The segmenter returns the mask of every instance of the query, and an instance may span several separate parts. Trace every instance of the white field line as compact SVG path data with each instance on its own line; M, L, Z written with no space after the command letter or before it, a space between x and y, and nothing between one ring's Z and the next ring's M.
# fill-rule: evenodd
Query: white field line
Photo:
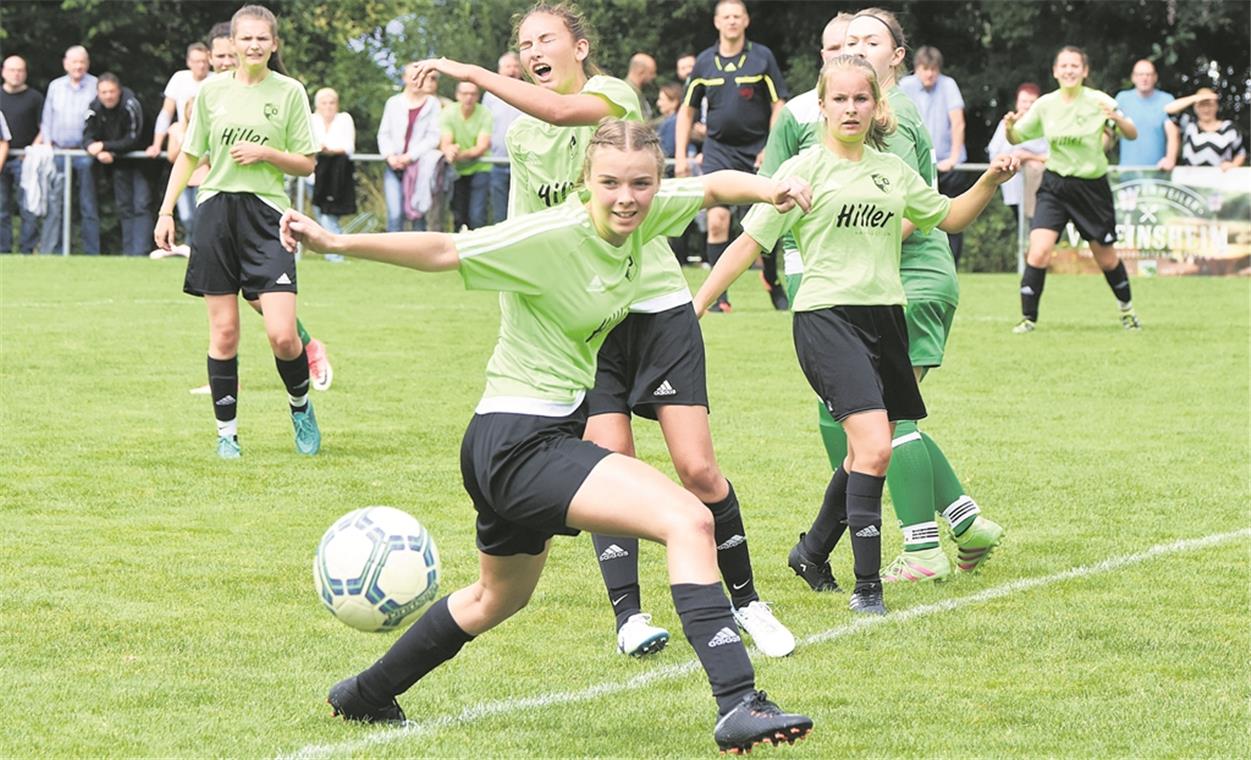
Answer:
M473 705L454 715L447 715L421 722L410 722L403 727L371 731L360 739L331 744L311 744L287 755L279 755L280 760L292 759L321 758L339 754L357 755L380 746L429 734L448 727L468 724L493 715L508 714L528 709L589 701L607 695L638 689L656 681L667 680L697 671L700 663L694 660L654 669L623 682L597 684L577 691L551 692L530 697L507 699ZM1155 545L1139 553L1110 558L1091 565L1077 567L1051 575L1014 581L966 596L908 608L879 617L858 617L851 623L803 638L798 643L805 646L831 641L881 626L894 625L1074 579L1083 579L1170 554L1203 549L1251 536L1251 527L1240 530Z

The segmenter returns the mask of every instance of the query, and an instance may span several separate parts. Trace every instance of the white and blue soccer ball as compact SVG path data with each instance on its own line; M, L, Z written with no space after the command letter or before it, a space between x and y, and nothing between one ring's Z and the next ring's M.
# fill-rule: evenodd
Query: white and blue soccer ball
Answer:
M401 510L384 506L372 506L350 512L336 521L322 536L313 565L314 580L319 597L328 610L344 623L361 631L372 632L393 630L410 622L439 595L440 559L433 538L416 519Z

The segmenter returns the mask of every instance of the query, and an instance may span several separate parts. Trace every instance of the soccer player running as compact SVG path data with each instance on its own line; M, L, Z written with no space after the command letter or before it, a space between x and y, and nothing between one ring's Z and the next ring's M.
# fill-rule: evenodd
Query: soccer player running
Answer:
M755 591L752 568L737 494L716 463L708 419L704 345L685 278L664 237L655 238L644 245L642 278L628 316L612 330L599 353L596 383L588 397L586 439L610 450L631 456L635 453L630 414L658 420L679 480L714 514L718 564L732 599L735 619L765 655L782 657L794 651L795 639ZM455 78L470 81L524 111L506 135L512 175L510 217L559 205L582 181L582 156L571 147L584 145L599 120L609 116L641 121L637 96L626 81L602 75L587 76L587 68L597 71L591 60L591 33L582 17L566 5L538 4L518 23L518 44L523 70L534 84L444 59L419 63L420 72L436 70ZM637 656L661 650L670 635L642 611L636 537L595 534L593 541L616 621L619 652Z
M237 297L241 290L246 300L258 300L279 373L288 393L297 450L310 456L320 449L320 433L308 393L310 381L309 361L296 329L296 265L278 237L278 221L289 204L284 188L284 175L307 176L313 172L317 148L312 138L307 92L300 83L270 68L271 59L280 68L276 17L261 5L247 5L236 11L229 25L239 63L233 74L213 77L204 83L196 100L190 131L169 179L154 234L156 246L168 251L174 244L173 208L202 156L210 159L211 168L198 190L197 218L183 291L204 298L211 326L207 370L218 430L217 454L228 460L241 456L237 432L239 313Z
M299 241L316 250L357 256L427 271L458 270L467 288L501 291L501 337L487 366L487 386L460 447L463 481L476 509L480 575L476 582L437 601L372 667L333 686L328 698L336 713L354 721L403 722L404 715L395 698L474 639L524 608L539 580L553 535L574 535L584 530L645 538L665 544L673 599L686 634L705 669L720 711L714 738L723 750L741 751L759 742L793 742L812 729L809 717L784 713L755 688L753 670L717 576L712 515L698 500L650 466L582 439L597 349L634 301L647 264L642 248L649 239L682 231L700 209L718 202L766 202L783 210L808 205L808 188L802 180L772 180L730 171L660 184L664 158L654 131L639 122L611 119L586 138L584 192L569 193L549 210L510 218L499 225L453 235L425 231L335 236L293 210L283 216L283 237L290 250Z
M919 430L916 420L902 419L896 424L887 479L896 516L903 533L903 550L882 573L884 582L942 580L951 575L951 563L941 547L936 512L946 520L957 547L957 567L964 572L976 571L1003 539L1004 529L981 514L980 506L968 495L941 448L928 434ZM958 279L945 232L916 230L906 224L900 259L900 275L908 301L904 311L907 326L909 359L918 382L942 363L959 296ZM903 71L907 43L896 17L888 11L873 7L857 13L847 27L844 50L871 63L897 122L896 130L886 137L885 150L899 157L932 186L937 186L931 141L914 102L896 84L898 74ZM835 586L827 558L842 536L843 528L836 525L833 534L807 532L790 552L787 563L816 591L832 590ZM845 486L846 473L838 474L847 453L847 435L825 406L818 404L819 428L840 492Z
M922 419L926 412L908 354L908 336L903 307L907 300L900 276L900 247L905 219L920 230L960 231L973 221L993 196L998 185L1014 175L1016 162L1008 156L997 160L969 191L954 199L943 197L900 157L881 149L895 123L872 66L862 58L842 54L824 64L818 83L818 95L826 127L820 144L781 164L774 178L802 177L812 186L813 205L807 216L754 207L744 220L744 233L729 247L695 297L696 310L701 314L723 288L747 268L761 249L771 248L786 231L794 232L804 263L804 276L795 297L793 333L799 363L812 388L848 436L848 455L827 488L826 498L809 533L824 540L845 528L851 532L856 584L848 606L857 613L885 614L881 580L881 499L896 421Z
M307 356L311 380L311 386L314 390L327 391L333 382L333 369L322 341L312 337L297 316L296 329ZM215 74L235 71L239 61L231 35L231 26L227 21L213 25L209 33L210 61ZM280 55L276 54L271 60L271 67L285 75L285 69L281 63ZM245 292L245 299L250 307L260 315L262 308L259 300L248 298ZM211 393L211 387L206 385L191 389L192 394L205 395ZM200 166L208 167L207 157L200 162Z
M1022 318L1012 331L1021 335L1036 330L1047 268L1060 234L1070 220L1087 243L1118 303L1122 327L1133 332L1142 329L1132 304L1129 277L1113 245L1117 240L1114 202L1106 176L1108 164L1104 150L1105 132L1113 128L1131 140L1138 135L1134 122L1118 110L1116 101L1106 93L1083 86L1089 71L1088 57L1080 47L1065 46L1055 55L1052 72L1060 88L1039 98L1024 116L1011 111L1003 118L1009 143L1015 144L1045 136L1052 150L1038 191L1025 269L1020 286Z

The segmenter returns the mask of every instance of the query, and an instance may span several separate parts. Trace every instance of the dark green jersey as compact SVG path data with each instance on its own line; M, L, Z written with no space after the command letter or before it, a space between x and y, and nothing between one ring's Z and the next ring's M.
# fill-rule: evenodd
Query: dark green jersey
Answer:
M936 228L927 232L918 229L902 243L901 258L901 276L909 302L936 301L957 305L959 298L959 288L954 260L946 234ZM914 102L899 87L892 87L887 98L897 120L897 130L887 138L886 150L902 159L932 187L937 187L937 175L931 140Z
M784 161L797 155L803 150L819 142L824 124L819 105L816 88L788 100L769 135L759 173L770 178ZM793 236L788 232L782 239L785 273L789 276L803 274L802 260Z

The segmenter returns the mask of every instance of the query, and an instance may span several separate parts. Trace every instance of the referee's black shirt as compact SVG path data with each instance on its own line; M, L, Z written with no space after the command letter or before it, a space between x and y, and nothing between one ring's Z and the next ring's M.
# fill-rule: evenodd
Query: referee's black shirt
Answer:
M768 136L773 103L790 97L774 55L766 46L747 41L741 53L722 58L716 45L706 49L698 57L687 84L683 104L698 109L702 98L707 100L707 136L720 143L736 146L745 146L763 142Z

